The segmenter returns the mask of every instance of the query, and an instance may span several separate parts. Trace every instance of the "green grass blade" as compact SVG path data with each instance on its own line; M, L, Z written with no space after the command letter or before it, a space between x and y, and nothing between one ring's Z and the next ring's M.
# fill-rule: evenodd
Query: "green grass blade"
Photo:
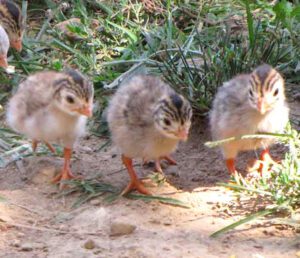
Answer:
M119 29L120 30L124 33L127 34L130 39L131 39L132 43L136 43L138 39L136 35L132 32L126 28L123 27L117 24L107 20L106 22L114 27Z

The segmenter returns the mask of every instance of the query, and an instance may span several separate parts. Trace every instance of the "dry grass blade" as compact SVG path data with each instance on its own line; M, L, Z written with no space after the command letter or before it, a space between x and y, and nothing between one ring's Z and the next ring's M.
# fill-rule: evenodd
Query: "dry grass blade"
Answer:
M152 201L158 201L162 203L172 205L181 207L186 208L191 208L190 205L179 200L174 198L169 198L161 196L151 195L146 195L129 193L125 196L131 199L140 200L142 200L147 202Z
M210 235L210 237L214 238L231 230L232 230L241 225L254 220L260 217L262 217L273 213L276 212L276 209L269 209L267 210L259 211L259 212L252 214L243 219L240 220L225 227L220 230L217 231Z

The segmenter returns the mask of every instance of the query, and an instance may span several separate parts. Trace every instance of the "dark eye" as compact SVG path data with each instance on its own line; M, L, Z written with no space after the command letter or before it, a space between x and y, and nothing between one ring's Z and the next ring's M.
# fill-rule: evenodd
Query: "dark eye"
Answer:
M253 97L253 92L251 88L249 91L250 96Z
M277 96L279 92L278 88L274 91L273 95L276 96Z
M162 121L164 121L165 125L170 126L171 124L170 120L166 118Z
M75 102L73 97L71 96L67 96L66 99L67 102L71 104L73 104Z

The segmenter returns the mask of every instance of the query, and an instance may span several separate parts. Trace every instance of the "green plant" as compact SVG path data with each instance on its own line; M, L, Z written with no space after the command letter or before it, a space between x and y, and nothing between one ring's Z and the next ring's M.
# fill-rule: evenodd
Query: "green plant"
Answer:
M273 167L270 173L263 174L262 176L245 178L238 174L233 177L230 183L221 183L220 185L227 187L236 192L239 197L246 195L251 197L254 200L261 200L260 207L258 212L252 213L245 218L226 227L212 234L211 236L215 237L249 221L268 215L280 215L284 211L286 217L293 216L299 211L300 205L300 134L289 125L285 134L272 134L241 136L241 138L258 137L273 137L278 139L279 141L288 146L289 150L286 154L284 160L279 164ZM214 144L221 144L225 141L232 140L234 139L227 139L213 144L208 143L209 146L217 146ZM281 220L281 223L284 224L285 220ZM289 225L289 219L285 222ZM252 210L256 210L254 206Z

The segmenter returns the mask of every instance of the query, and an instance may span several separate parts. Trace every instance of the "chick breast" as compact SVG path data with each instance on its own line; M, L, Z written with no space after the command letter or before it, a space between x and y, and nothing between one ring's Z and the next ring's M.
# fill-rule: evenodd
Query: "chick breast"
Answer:
M66 113L57 108L54 104L54 97L55 89L52 83L56 80L64 79L64 74L49 71L38 73L27 78L24 82L19 85L19 88L15 95L9 101L7 109L7 123L15 130L23 134L32 139L51 142L57 142L67 147L71 147L78 136L84 133L86 118L82 116L73 116Z
M108 110L108 120L109 126L112 136L113 142L121 149L122 153L131 158L135 158L140 157L148 159L154 159L171 153L176 147L178 140L168 138L162 135L155 127L153 113L153 109L162 97L168 94L175 93L174 90L157 78L152 76L136 76L129 81L129 82L122 85L115 94L110 102Z
M0 24L0 54L1 56L5 56L6 58L7 54L9 47L9 39L7 34L2 26Z
M259 114L256 110L251 107L248 98L249 83L250 83L248 75L241 75L225 83L218 91L213 102L213 106L210 115L210 125L213 139L217 140L249 134L269 132L270 133L281 132L284 128L288 121L289 114L289 110L285 102L275 107L275 108L264 115ZM221 146L225 157L228 158L234 158L239 150L250 150L262 147L266 147L273 142L273 140L267 139L257 139L242 140L230 142Z

